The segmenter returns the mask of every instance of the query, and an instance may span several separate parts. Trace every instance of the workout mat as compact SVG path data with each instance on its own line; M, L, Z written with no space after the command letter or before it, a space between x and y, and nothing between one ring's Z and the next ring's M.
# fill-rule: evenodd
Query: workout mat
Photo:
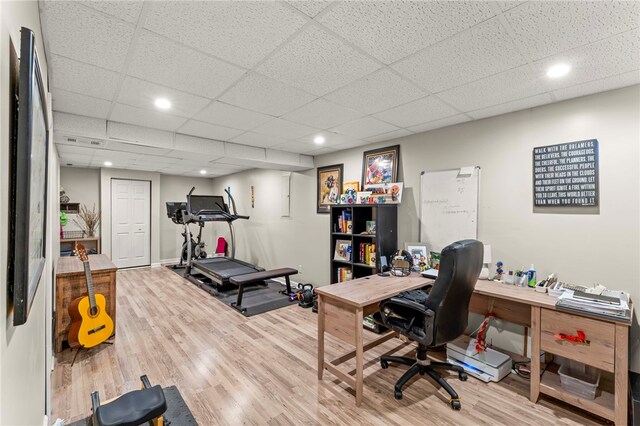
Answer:
M176 386L171 386L163 389L167 403L167 410L164 414L165 418L171 422L171 426L199 426L192 414ZM91 424L89 416L87 418L71 423L65 423L65 426L87 426Z

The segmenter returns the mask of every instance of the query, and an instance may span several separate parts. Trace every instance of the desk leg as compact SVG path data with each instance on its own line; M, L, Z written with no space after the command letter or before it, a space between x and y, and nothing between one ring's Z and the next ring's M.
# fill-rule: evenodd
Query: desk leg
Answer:
M615 420L615 425L627 425L628 410L627 406L628 396L628 328L621 325L616 325L615 338L615 379L614 398Z
M532 340L531 351L531 361L530 366L531 370L530 385L530 400L535 403L538 399L540 390L540 342L540 331L541 311L541 307L531 306L531 336Z
M322 295L318 295L318 368L317 374L320 381L323 377L324 365L324 342L325 320L324 303Z
M363 309L359 308L356 312L355 321L355 336L356 358L356 375L355 379L356 386L355 390L356 394L356 406L360 406L363 398Z

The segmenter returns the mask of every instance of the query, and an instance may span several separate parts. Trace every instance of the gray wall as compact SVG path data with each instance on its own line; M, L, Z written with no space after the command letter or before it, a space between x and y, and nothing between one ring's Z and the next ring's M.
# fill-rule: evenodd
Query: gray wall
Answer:
M177 261L183 244L182 227L173 223L166 215L165 201L186 201L186 196L192 187L196 187L195 194L202 195L213 195L212 180L209 178L185 177L182 176L160 175L160 207L162 211L160 215L160 261L164 263L170 261ZM212 223L207 223L203 231L203 240L206 244L205 250L210 254L215 251L216 236L213 230L217 227ZM191 225L190 229L194 234L198 232L198 225Z
M565 281L589 285L596 283L629 292L635 300L639 298L640 252L640 86L626 88L414 135L383 143L316 157L316 166L344 163L344 180L361 180L362 152L377 147L401 144L400 180L404 181L405 190L399 212L399 244L418 240L420 171L478 165L482 167L478 232L480 240L492 245L493 260L502 260L509 270L534 263L541 277L555 271ZM316 190L315 171L294 175L292 183L292 219L280 219L268 203L279 205L279 171L250 171L213 180L216 191L230 184L245 211L253 218L239 230L239 257L252 261L261 261L265 267L303 265L304 279L320 285L329 283L329 216L316 214ZM585 214L579 209L534 214L532 204L532 147L541 146L596 137L600 142L600 205L598 214ZM640 353L637 321L631 332L630 365L634 371L640 371ZM503 347L516 350L522 346L518 327L506 327ZM264 201L251 210L249 185L257 185L258 194Z
M69 196L71 203L79 203L90 209L95 206L96 211L100 211L100 170L96 168L86 168L60 167L60 186L64 188L67 196ZM82 230L73 220L79 221L76 214L68 214L68 224L63 228L65 231ZM98 237L100 234L101 223L98 227Z
M47 228L54 231L48 233L46 249L46 262L27 322L19 327L13 327L13 314L7 310L7 278L6 274L8 250L8 220L9 212L7 208L0 209L0 305L0 425L43 425L43 419L50 407L46 389L50 387L51 352L52 278L57 257L58 234L57 229L57 212L58 162L56 150L49 141L48 207ZM47 85L47 62L44 54L37 2L11 2L1 1L0 6L0 80L0 91L2 98L0 105L0 199L5 206L9 198L9 125L12 119L9 114L9 51L12 44L19 55L21 25L34 30L45 89ZM48 106L50 110L51 101L49 97Z

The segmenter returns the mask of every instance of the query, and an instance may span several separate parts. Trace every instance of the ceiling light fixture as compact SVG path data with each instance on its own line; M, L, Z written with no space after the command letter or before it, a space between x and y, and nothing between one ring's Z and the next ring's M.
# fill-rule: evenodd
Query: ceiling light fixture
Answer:
M321 136L317 136L316 138L315 136L314 142L319 145L324 143L325 142L325 138Z
M159 98L155 100L155 105L157 108L165 110L170 108L171 107L171 103L168 99L164 98Z
M571 71L571 66L567 64L561 63L553 66L549 68L546 74L548 78L559 78L564 76L569 73L570 69Z
M203 169L204 170L200 170L200 174L204 175L205 173L206 175L207 171Z
M112 166L112 162L108 161L106 161L105 160L104 165L108 167Z

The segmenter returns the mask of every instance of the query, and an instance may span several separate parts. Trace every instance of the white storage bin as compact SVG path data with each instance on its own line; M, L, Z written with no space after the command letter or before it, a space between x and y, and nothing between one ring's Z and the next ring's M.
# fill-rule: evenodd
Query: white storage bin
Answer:
M571 393L586 399L594 400L599 383L600 377L600 371L596 368L574 361L569 361L562 364L558 371L561 381L562 388Z

